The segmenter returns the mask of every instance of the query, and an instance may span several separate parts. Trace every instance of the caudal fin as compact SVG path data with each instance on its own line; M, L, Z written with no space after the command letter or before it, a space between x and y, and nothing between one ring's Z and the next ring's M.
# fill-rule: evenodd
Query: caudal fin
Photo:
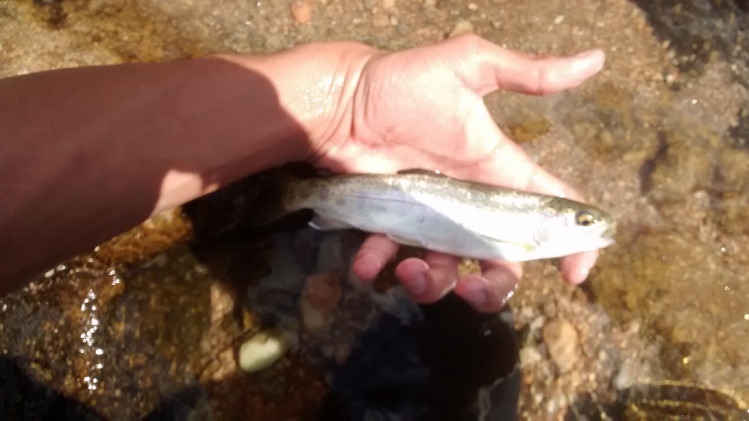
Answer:
M252 202L247 208L247 213L243 216L249 226L260 227L270 225L278 221L290 213L283 205L284 194L289 185L299 179L287 171L282 169L274 169L258 174L257 188L257 192L256 196Z
M288 213L282 206L283 193L286 185L298 178L283 169L272 169L251 176L233 183L213 193L186 204L182 207L183 213L190 221L193 228L195 239L199 241L227 237L248 238L261 237L270 232L306 226L306 220L285 222ZM276 227L275 221L277 221L285 227Z

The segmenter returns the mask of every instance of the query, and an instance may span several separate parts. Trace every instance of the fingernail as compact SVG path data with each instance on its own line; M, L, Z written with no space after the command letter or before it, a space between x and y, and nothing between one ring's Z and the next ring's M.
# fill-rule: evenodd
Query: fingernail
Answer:
M583 52L574 56L574 58L579 59L589 59L593 57L602 53L602 51L594 49L595 50L591 50ZM575 62L570 69L571 71L576 72L586 68L591 63L587 61L582 62ZM598 72L604 67L605 59L598 61L598 62L593 71Z
M403 286L409 293L417 295L422 293L426 291L427 285L427 280L425 274L421 273L422 274L415 275L406 282L403 282Z
M590 273L591 269L592 268L588 266L584 266L580 268L579 272L580 278L580 282L581 282L585 281L588 277Z
M487 298L484 290L484 286L479 282L470 282L464 288L463 294L465 299L475 306L480 306L485 303Z
M592 56L598 53L599 50L595 49L591 50L590 50L579 53L574 56L574 57L579 58L587 58Z

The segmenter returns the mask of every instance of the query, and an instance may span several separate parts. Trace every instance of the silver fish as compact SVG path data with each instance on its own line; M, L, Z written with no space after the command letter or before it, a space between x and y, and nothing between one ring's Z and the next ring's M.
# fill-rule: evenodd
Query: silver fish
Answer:
M277 186L281 194L277 203L269 203L257 222L264 223L271 222L286 214L305 209L315 211L310 226L320 230L357 229L367 232L384 234L398 243L467 258L524 261L552 258L608 247L614 243L615 223L611 215L593 206L563 198L532 193L480 183L464 181L424 170L411 170L390 175L360 174L337 175L304 179L290 179L284 176Z

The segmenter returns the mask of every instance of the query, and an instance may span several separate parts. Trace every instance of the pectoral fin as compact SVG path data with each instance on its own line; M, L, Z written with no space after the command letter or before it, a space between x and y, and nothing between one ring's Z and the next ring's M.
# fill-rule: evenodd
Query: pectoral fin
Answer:
M336 230L354 228L348 223L331 217L315 214L309 224L313 228L319 230Z
M485 236L487 240L494 244L493 247L501 253L503 260L512 261L523 261L528 260L528 258L536 249L535 245L518 242L514 242L502 241L491 237Z
M409 239L402 237L388 234L387 236L392 240L397 243L404 245L413 247L426 248L425 245L417 240Z
M506 249L511 250L516 253L528 253L534 250L537 247L534 245L522 243L506 242L500 242L503 248L508 248Z

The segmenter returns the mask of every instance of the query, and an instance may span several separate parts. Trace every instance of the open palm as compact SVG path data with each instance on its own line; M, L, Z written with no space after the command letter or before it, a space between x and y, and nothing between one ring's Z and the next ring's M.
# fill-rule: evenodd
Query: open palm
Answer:
M393 53L374 53L361 69L355 91L349 102L350 128L342 138L330 144L318 162L320 166L341 172L389 173L414 168L437 170L449 176L582 200L577 192L535 164L524 151L502 133L484 105L483 96L498 89L537 95L550 94L577 86L600 70L604 61L603 53L597 50L566 58L549 58L533 57L504 49L478 37L470 35L455 38L436 44ZM428 251L423 259L409 258L396 266L396 275L412 298L419 303L434 302L453 290L480 311L497 311L514 291L522 273L521 265L515 262L481 261L482 273L458 278L458 257ZM376 234L369 237L360 248L354 261L354 272L365 281L373 280L387 263L395 257L399 246L385 236ZM564 278L571 283L583 282L598 256L595 251L564 257L561 269Z

